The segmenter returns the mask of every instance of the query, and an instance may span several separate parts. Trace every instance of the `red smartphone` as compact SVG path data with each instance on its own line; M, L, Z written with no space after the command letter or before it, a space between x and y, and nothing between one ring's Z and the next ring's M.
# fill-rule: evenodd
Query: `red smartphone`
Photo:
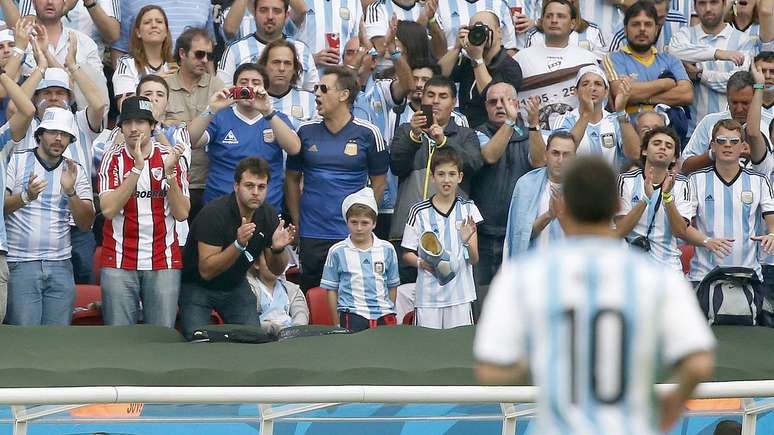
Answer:
M340 49L340 38L338 33L326 33L326 41L328 48L337 51L341 50Z

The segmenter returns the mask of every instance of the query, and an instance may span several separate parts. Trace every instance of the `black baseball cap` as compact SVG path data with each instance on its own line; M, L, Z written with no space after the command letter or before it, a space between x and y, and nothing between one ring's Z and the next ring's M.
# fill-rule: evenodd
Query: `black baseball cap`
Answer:
M152 104L148 98L140 96L131 96L124 100L121 107L121 112L118 121L119 128L124 120L141 119L147 120L151 123L156 123L152 110Z

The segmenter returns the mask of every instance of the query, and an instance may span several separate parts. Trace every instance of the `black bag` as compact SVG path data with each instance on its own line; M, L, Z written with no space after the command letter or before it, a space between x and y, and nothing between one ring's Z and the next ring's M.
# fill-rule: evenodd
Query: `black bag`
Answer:
M249 343L256 344L276 341L276 337L265 332L260 326L254 325L211 325L206 327L198 329L194 331L192 341L195 342L220 342Z
M697 290L697 296L701 307L710 324L719 325L743 325L754 326L759 323L763 304L763 292L760 280L753 269L740 267L715 267L700 283Z

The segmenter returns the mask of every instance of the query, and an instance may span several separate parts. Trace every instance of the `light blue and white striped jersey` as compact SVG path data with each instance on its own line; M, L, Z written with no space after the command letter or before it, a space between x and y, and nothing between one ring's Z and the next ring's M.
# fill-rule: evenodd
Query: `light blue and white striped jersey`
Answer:
M688 26L688 22L685 19L668 15L654 45L658 51L663 51L669 44L673 35L679 31L683 27ZM628 45L623 25L620 25L608 47L610 52L617 51Z
M544 229L539 233L537 237L531 239L529 243L529 248L544 249L560 241L564 240L565 236L564 232L560 224L558 219L552 219ZM560 190L561 186L548 180L541 191L538 206L537 217L549 211L551 195L552 190Z
M445 34L449 51L455 46L458 31L462 25L468 25L471 18L475 13L488 10L493 12L498 16L502 33L502 45L507 49L513 49L517 48L514 28L509 6L504 0L477 0L473 1L463 0L447 0L438 2L438 8L436 13L436 17ZM516 3L512 6L519 6Z
M700 25L682 28L672 37L669 47L669 53L674 55L684 62L694 62L702 71L701 82L694 86L694 99L691 107L691 119L689 123L689 136L695 127L698 120L710 113L718 112L727 107L726 92L727 81L734 72L742 70L747 71L752 60L754 47L752 42L747 35L726 24L725 28L717 35L706 34ZM717 49L739 51L745 54L745 63L741 66L736 66L733 62L714 60L714 54Z
M133 57L129 55L123 55L116 61L116 68L112 77L113 89L113 95L118 96L131 93L134 94L139 83L143 77L149 74L160 75L170 72L170 66L165 62L156 70L147 64L142 73L138 72L137 66Z
M352 38L356 38L359 32L359 27L363 14L360 0L306 0L308 10L304 22L293 37L298 40L302 41L312 50L312 54L317 53L327 47L326 33L338 33L340 41L339 46L339 57L343 58L346 43Z
M388 34L390 21L394 13L398 21L417 21L423 8L422 3L416 1L411 7L407 9L402 6L395 3L391 0L377 0L370 4L365 11L365 24L366 34L369 40L375 37L383 37Z
M753 55L759 53L763 47L764 44L761 40L759 35L760 31L760 23L752 23L745 29L740 29L732 22L728 24L730 24L734 29L738 30L748 36L748 37L752 42L754 49Z
M257 34L254 33L232 43L226 48L218 65L217 77L221 79L226 86L233 86L233 75L239 65L246 63L257 63L266 43L258 39ZM299 79L298 87L310 91L314 88L312 87L319 82L318 71L314 62L313 54L308 46L301 41L291 38L285 38L294 44L303 70Z
M0 127L0 188L4 196L5 193L5 184L7 164L8 158L21 143L12 140L12 135L9 123L7 122ZM4 211L0 208L0 252L7 252L8 250L7 238Z
M721 259L705 248L698 246L691 263L691 269L688 276L691 281L701 281L707 273L716 266L726 266L745 267L755 270L762 280L761 268L757 258L758 242L752 241L749 237L756 235L757 216L774 213L774 196L769 178L752 169L740 168L740 173L729 185L723 180L712 166L695 172L689 177L692 211L695 215L696 228L708 237L715 238L734 238L731 254Z
M171 34L173 43L187 27L205 27L212 36L213 26L212 5L210 0L164 0L162 4L169 23L169 30ZM144 6L160 4L157 0L120 0L121 5L120 38L111 46L115 49L125 53L129 53L129 41L136 16Z
M294 130L298 128L301 123L317 118L317 113L314 93L304 90L291 87L286 95L279 97L272 97L273 108L287 115L293 126Z
M82 1L78 1L75 5L67 14L62 17L61 21L64 27L79 31L90 37L97 45L101 54L104 51L105 43L98 28L94 23L87 9L84 5ZM96 0L99 6L107 16L115 18L120 23L121 21L120 8L121 0ZM36 16L36 12L32 0L21 0L19 3L19 12L21 17L29 15Z
M588 122L585 133L576 150L578 155L589 154L595 154L600 155L614 167L619 168L629 160L623 153L623 137L620 124L616 116L608 111L603 110L603 118L597 123ZM580 117L578 108L570 112L559 117L553 127L554 130L560 129L569 131L574 127Z
M651 196L654 200L652 204L648 206L631 232L629 238L643 237L647 235L651 248L649 254L653 259L678 271L682 270L681 259L681 252L678 248L678 240L672 232L665 206L661 198L661 189L659 185ZM625 216L646 197L644 189L644 178L642 169L636 169L620 175L618 184L620 200L619 216ZM681 216L688 221L692 219L688 178L677 174L672 191L674 198L674 203ZM648 236L648 230L652 222L652 228Z
M11 156L6 177L6 191L16 195L27 189L30 177L34 172L38 180L47 180L47 186L36 199L6 217L6 225L8 241L7 262L43 260L59 261L69 259L71 255L70 229L71 213L68 200L61 185L61 175L67 167L64 157L53 167L49 167L48 163L39 158L34 150L15 151ZM76 193L81 200L93 201L91 184L84 166L77 162L78 168L75 185Z
M476 224L484 220L474 202L457 196L451 209L446 213L439 211L432 203L432 197L416 204L410 209L407 223L404 230L401 246L410 250L417 251L420 237L424 232L430 231L435 233L443 246L450 256L452 267L456 272L456 276L442 287L431 273L423 269L419 269L416 287L415 307L422 308L442 308L471 302L476 300L475 284L473 279L472 266L464 257L464 252L463 242L460 237L459 228L462 222L471 215Z
M581 32L572 31L569 36L569 45L578 47L590 51L596 55L600 62L608 52L608 48L606 42L603 37L596 24L590 23L585 31ZM545 46L545 38L543 33L537 30L537 28L531 28L526 35L526 39L525 48L534 45Z
M709 148L712 130L716 123L724 119L732 119L730 111L726 110L720 112L708 114L699 121L684 150L681 155L682 162L688 158L705 153ZM769 126L774 119L774 116L762 111L760 127L761 133L771 142L769 135Z
M671 0L668 12L667 19L672 18L681 20L689 24L692 16L695 15L693 7L693 0Z
M329 249L320 284L322 288L338 292L337 311L353 313L370 320L375 320L389 314L395 314L395 306L389 295L389 289L396 288L400 283L396 251L392 244L373 235L373 245L367 251L356 248L349 237L335 244Z
M608 0L587 0L579 2L579 11L581 16L588 20L592 20L598 27L602 34L604 41L612 41L614 29L618 28L623 22L623 12Z
M626 247L617 240L589 236L572 238L550 249L531 253L505 264L491 285L476 333L473 355L480 362L505 366L528 361L532 379L538 387L536 434L606 434L659 435L658 402L653 388L660 368L671 368L690 354L711 350L715 343L714 337L700 309L694 292L681 274L652 261L648 256Z

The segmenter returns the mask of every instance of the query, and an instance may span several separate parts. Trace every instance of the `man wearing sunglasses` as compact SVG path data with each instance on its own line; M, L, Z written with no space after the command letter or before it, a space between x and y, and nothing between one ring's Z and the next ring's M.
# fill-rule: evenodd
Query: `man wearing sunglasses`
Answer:
M360 86L354 73L346 67L335 66L328 68L315 89L317 112L323 119L302 123L298 129L301 145L300 153L288 158L286 176L286 202L294 223L300 227L299 258L301 265L301 287L305 291L319 284L328 250L335 243L346 238L349 232L340 210L345 197L365 187L369 179L377 203L381 202L386 183L386 176L389 166L389 156L387 147L378 128L369 122L353 117L351 110ZM304 183L303 194L301 190L302 175Z
M166 114L166 122L174 124L183 122L189 123L205 109L211 96L225 87L223 81L208 72L208 64L212 61L213 43L206 29L200 27L186 29L176 41L174 56L179 68L175 74L164 77L169 87L169 98ZM189 174L191 208L188 221L191 223L202 206L202 198L208 173L209 161L206 152L201 147L192 150Z

